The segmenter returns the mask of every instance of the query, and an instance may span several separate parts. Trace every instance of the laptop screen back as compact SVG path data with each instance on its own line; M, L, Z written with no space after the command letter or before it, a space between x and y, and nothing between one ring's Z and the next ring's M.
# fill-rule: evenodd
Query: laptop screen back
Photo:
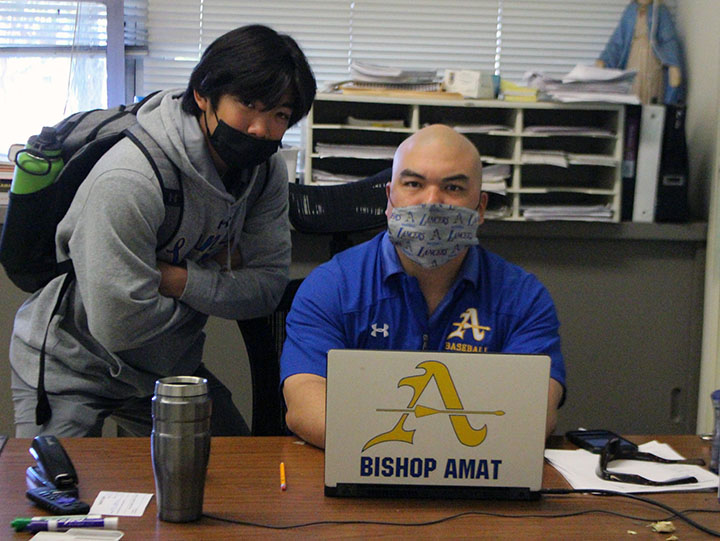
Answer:
M414 351L332 350L328 354L326 413L325 488L327 495L531 498L541 488L550 363L549 357L541 355L488 354Z

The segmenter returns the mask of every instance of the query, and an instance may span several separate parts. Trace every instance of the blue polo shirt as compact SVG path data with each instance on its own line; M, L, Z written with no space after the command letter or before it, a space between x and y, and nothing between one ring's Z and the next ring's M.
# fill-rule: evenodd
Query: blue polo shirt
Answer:
M287 318L287 336L281 358L281 381L294 374L308 373L326 377L326 356L329 349L422 350L468 352L538 353L551 356L551 376L565 387L565 370L560 346L559 323L551 297L536 277L479 246L470 247L454 284L430 317L418 281L404 272L394 247L385 231L367 242L345 251L313 270L299 288Z

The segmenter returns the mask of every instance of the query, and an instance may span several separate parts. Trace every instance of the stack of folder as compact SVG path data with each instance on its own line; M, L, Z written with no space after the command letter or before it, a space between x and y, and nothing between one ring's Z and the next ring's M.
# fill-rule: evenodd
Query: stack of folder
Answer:
M525 79L528 85L540 91L540 99L570 103L575 102L603 102L633 104L639 104L639 98L632 91L632 86L636 73L635 71L604 68L586 65L578 64L567 74L560 79L553 78L541 73L532 71L525 74Z
M529 87L518 85L502 78L500 85L500 95L504 101L521 102L533 102L537 101L538 89Z
M442 82L438 75L436 70L412 70L372 64L357 61L353 61L350 67L352 80L334 84L332 89L347 93L355 93L367 95L383 95L437 97L463 99L461 94L443 91Z
M351 78L354 83L369 83L395 85L423 85L439 83L436 71L432 70L407 70L400 68L376 65L357 61L353 61L350 66Z

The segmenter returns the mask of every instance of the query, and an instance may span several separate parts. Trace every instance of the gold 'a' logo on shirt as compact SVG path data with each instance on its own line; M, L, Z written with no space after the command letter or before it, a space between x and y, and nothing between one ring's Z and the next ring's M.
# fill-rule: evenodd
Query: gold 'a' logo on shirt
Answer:
M486 331L490 331L491 327L479 325L477 309L473 308L470 308L461 314L461 320L451 324L457 328L447 335L448 339L455 337L463 340L465 333L468 329L472 329L473 338L478 342L483 341Z
M415 429L405 429L404 425L410 414L414 414L417 419L438 414L448 414L454 432L457 438L462 444L472 447L480 445L485 439L487 434L487 425L477 429L470 424L467 415L471 414L494 415L503 416L505 411L465 411L447 366L439 361L425 361L418 364L416 368L423 370L423 374L404 377L398 383L398 387L407 386L413 388L413 395L407 407L402 409L376 409L380 412L399 412L401 416L393 428L370 439L363 447L364 451L377 444L390 441L398 441L413 444ZM436 409L418 404L419 399L429 384L431 380L435 381L445 409Z

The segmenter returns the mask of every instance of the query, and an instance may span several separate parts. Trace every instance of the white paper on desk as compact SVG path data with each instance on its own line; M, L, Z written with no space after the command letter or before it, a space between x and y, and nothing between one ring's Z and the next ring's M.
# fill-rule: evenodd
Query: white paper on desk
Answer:
M699 483L667 486L652 486L606 481L597 476L596 471L600 456L582 449L566 450L545 449L545 458L561 473L574 489L601 489L629 493L688 491L718 488L718 476L700 466L673 464L664 464L633 460L619 460L611 463L610 471L638 474L646 478L658 481L665 481L680 477L695 476ZM640 451L647 452L669 459L679 459L683 458L668 445L654 441L639 446Z
M100 491L91 508L90 514L97 514L119 516L142 516L153 494L105 491Z

